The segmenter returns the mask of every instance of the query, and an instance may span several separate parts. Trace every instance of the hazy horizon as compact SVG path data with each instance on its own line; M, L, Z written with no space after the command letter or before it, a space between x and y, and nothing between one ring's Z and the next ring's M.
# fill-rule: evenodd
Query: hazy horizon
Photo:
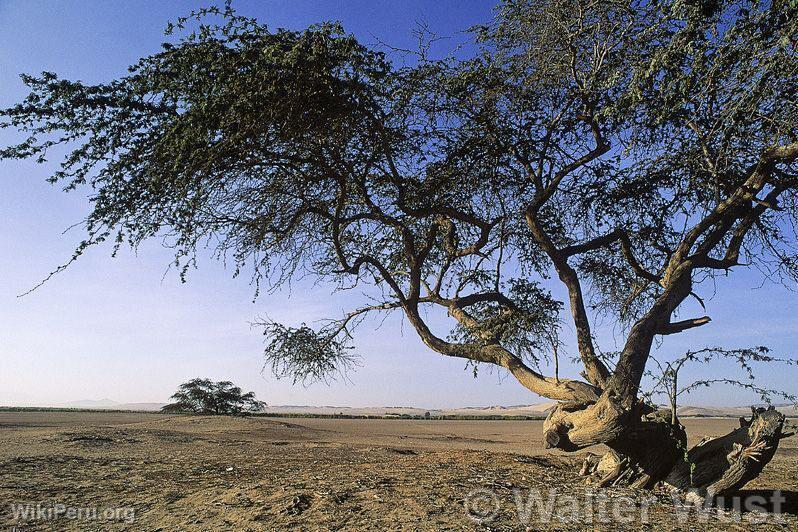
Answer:
M432 407L421 404L348 405L328 404L266 404L266 412L270 409L341 409L355 412L372 410L377 408L396 409L444 411L461 410L487 410L501 408L511 410L531 407L539 409L543 406L554 406L558 401L536 396L532 396L538 398L537 402L513 404L491 404L464 406ZM105 397L100 399L92 398L85 398L58 403L4 404L0 404L0 408L52 408L59 409L66 408L71 409L130 410L153 411L161 406L166 405L170 401L143 401L121 402ZM688 402L678 404L678 410L687 409L714 409L723 410L746 409L752 406L762 407L765 403L758 402L742 404L716 405L707 405ZM782 409L794 409L798 413L798 406L792 404L775 401L772 406ZM660 407L667 408L666 402L658 402Z
M30 295L18 298L69 257L83 236L78 228L61 233L82 219L88 208L85 189L68 194L46 183L47 169L26 161L0 161L0 245L5 252L0 260L0 406L35 402L57 404L105 397L121 403L165 402L180 383L197 376L232 381L271 404L354 406L420 405L426 408L532 404L549 401L526 390L506 373L483 366L475 379L463 360L448 359L429 351L396 314L375 331L381 319L366 321L357 332L356 345L362 355L362 368L330 384L296 385L263 372L263 336L250 324L262 316L293 325L339 315L358 294L330 293L330 287L301 282L274 294L263 293L256 301L246 275L233 279L232 271L204 256L184 285L174 271L164 273L173 255L152 241L134 253L125 248L112 260L110 246L99 246ZM120 75L140 57L158 51L166 23L205 3L195 2L59 2L0 0L0 108L13 104L26 94L18 73L56 72L63 77L99 83ZM451 52L459 31L490 17L492 2L441 2L295 1L233 2L238 11L278 27L300 28L316 21L338 19L367 44L378 39L400 47L412 46L414 23L425 18L433 31L454 37L437 43L439 53ZM717 281L717 293L704 289L711 324L663 341L655 355L666 359L693 347L715 345L732 348L767 344L780 356L794 356L798 342L794 295L778 285L762 284L754 273L739 271ZM693 393L681 403L711 406L736 406L761 402L756 395L720 387ZM796 367L758 367L761 385L796 392ZM595 334L605 352L616 349L623 336L608 319L596 319ZM727 362L686 370L682 381L719 374L739 375ZM574 354L573 330L565 325L566 358ZM560 376L578 376L577 367L563 359ZM1 130L0 146L15 138L11 131ZM688 303L684 312L701 311L695 303ZM562 297L562 288L552 283L554 293Z

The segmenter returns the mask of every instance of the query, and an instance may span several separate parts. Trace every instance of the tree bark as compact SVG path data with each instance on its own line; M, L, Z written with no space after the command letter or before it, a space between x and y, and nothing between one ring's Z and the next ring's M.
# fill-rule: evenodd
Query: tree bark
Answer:
M565 450L573 450L576 446L592 439L607 438L602 442L611 449L602 457L588 453L580 473L588 477L593 484L600 487L624 485L629 487L648 489L662 482L673 488L710 502L737 491L758 475L774 456L780 440L788 436L782 433L785 417L775 409L754 409L751 420L740 419L741 427L724 436L700 443L686 452L686 434L682 425L670 423L670 413L658 413L635 420L632 415L601 415L614 411L605 407L597 409L590 415L583 413L578 416L558 409L547 418L547 443L562 447L562 442L552 437L565 420L592 423L591 429L573 426L566 433L571 446Z
M568 411L567 407L560 406L551 413L544 424L544 435L547 447L555 447L568 451L572 451L600 443L610 448L610 452L599 460L589 455L583 467L583 474L590 475L598 486L623 485L642 488L650 488L666 477L684 455L686 447L686 434L682 425L673 425L668 418L653 414L639 401L632 410L626 410L613 396L603 395L596 404L577 411Z
M784 415L770 407L770 409L754 409L751 420L740 419L741 427L724 436L701 443L690 449L685 460L679 461L664 481L669 485L680 490L690 490L710 499L735 492L761 473L766 464L772 459L778 447L780 439L787 436L782 433L785 420Z

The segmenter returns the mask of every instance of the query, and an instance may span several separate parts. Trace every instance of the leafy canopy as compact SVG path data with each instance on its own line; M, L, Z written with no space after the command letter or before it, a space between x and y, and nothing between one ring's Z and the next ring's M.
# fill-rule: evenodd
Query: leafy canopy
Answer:
M195 378L179 386L178 391L170 398L175 401L161 408L163 412L172 413L188 413L222 415L236 415L245 412L261 411L266 404L256 400L254 392L243 393L241 388L228 381L215 382L209 379Z
M75 259L89 246L109 239L134 246L156 236L175 250L175 263L184 274L204 246L273 287L305 274L345 289L363 289L374 301L316 329L267 323L267 360L279 375L322 380L353 361L350 332L367 313L402 311L428 347L442 354L505 367L530 389L556 399L593 401L603 389L635 396L654 336L675 333L709 322L708 317L672 322L671 315L709 279L741 264L756 265L767 275L789 281L798 275L795 243L798 73L796 1L505 0L498 6L495 20L472 30L476 50L466 57L433 58L423 52L411 66L396 66L385 51L369 49L333 22L298 31L276 30L226 9L203 9L169 27L183 35L131 67L127 75L99 86L64 80L52 73L23 77L31 92L23 102L0 112L1 124L28 134L24 141L0 151L0 157L46 159L50 149L63 144L70 150L51 180L69 189L88 187L92 206ZM586 382L543 376L539 366L557 352L561 311L566 304L574 321ZM590 320L599 311L626 327L630 336L612 373L596 354ZM453 320L449 336L432 331L425 320L428 307L444 310ZM567 302L557 301L539 282L554 274L569 292Z

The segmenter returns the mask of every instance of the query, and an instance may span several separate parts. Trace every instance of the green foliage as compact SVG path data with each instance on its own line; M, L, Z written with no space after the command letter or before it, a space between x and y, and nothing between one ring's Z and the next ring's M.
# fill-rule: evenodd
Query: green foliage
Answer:
M562 303L553 299L549 293L541 288L538 284L524 279L510 279L505 289L509 301L496 303L486 302L477 303L470 307L471 317L477 321L473 326L460 325L455 328L450 336L453 341L480 343L488 344L498 342L520 356L537 364L538 354L546 352L556 345L559 326L558 316L562 307ZM476 375L476 365L474 369Z
M247 412L259 412L266 404L256 400L254 392L243 393L240 387L235 386L232 382L224 381L215 382L209 379L196 378L180 385L177 392L171 398L175 401L163 407L162 411L166 413L188 413L218 415L237 415Z
M268 339L265 352L266 363L270 365L274 375L281 377L291 377L295 382L308 382L323 381L335 374L344 372L358 361L351 353L352 347L348 345L348 335L341 339L335 331L316 331L304 324L297 328L293 328L277 323L263 323L264 334Z
M280 375L306 380L325 379L354 360L349 347L352 328L366 312L402 311L428 346L447 355L508 366L496 346L537 365L556 344L561 306L538 282L555 274L567 284L585 361L593 358L588 321L582 317L582 278L594 309L627 326L655 307L667 318L691 290L676 296L668 284L678 266L697 284L745 260L772 274L798 279L795 228L797 209L793 145L798 142L796 32L798 6L788 1L662 1L507 0L500 3L495 21L473 29L477 50L466 58L432 57L424 46L416 64L397 67L385 53L367 48L337 24L322 23L301 31L275 30L227 9L201 9L168 28L177 35L158 52L135 63L126 76L97 86L60 79L55 73L22 76L31 93L19 104L0 111L0 125L24 133L22 141L0 151L0 158L32 158L43 163L56 146L68 151L51 180L67 189L88 188L92 207L86 219L86 239L77 247L73 261L89 246L108 240L133 246L156 236L175 251L175 264L184 277L202 248L273 288L305 275L347 289L363 289L375 302L316 330L267 324L267 363ZM456 320L446 341L428 328L422 309L441 308ZM752 189L751 172L765 175Z

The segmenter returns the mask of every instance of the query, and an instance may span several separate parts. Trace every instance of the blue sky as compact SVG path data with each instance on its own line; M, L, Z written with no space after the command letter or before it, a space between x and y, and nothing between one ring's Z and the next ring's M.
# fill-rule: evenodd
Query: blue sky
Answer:
M249 324L262 315L291 325L337 315L347 308L347 295L331 295L325 287L297 285L291 293L266 294L253 302L253 287L218 263L205 259L184 285L173 272L164 274L172 256L153 242L112 259L108 248L94 248L77 263L32 294L17 298L70 256L81 235L79 230L63 231L83 218L89 206L84 191L66 194L45 182L46 169L29 162L0 161L0 404L56 403L87 398L110 398L122 402L165 401L179 383L196 376L233 380L269 403L366 406L411 405L430 407L525 404L543 401L503 373L484 368L475 380L462 361L447 359L427 350L397 315L375 331L376 322L366 322L358 332L357 346L364 357L360 369L332 385L293 386L262 371L263 337ZM99 83L123 74L128 65L159 48L165 23L203 4L195 2L140 2L0 0L0 108L13 103L26 94L17 74L52 70L67 78ZM490 18L493 3L477 1L287 1L233 2L239 11L276 27L300 28L322 20L339 20L367 44L380 40L400 47L413 45L412 31L417 20L426 20L434 32L456 37L439 45L441 52L456 42L457 31ZM795 318L795 294L762 281L754 272L738 272L705 289L712 324L666 340L659 355L666 359L692 346L715 345L734 347L767 344L786 355L794 355L798 340L798 322ZM740 405L756 400L746 393L720 388L691 395L689 404ZM762 368L763 384L796 392L798 373L795 368ZM614 350L622 339L607 320L597 322L596 333L603 349ZM688 377L735 375L732 367L695 368ZM0 132L0 146L15 138L9 131ZM573 352L573 334L566 330L566 342ZM686 308L685 317L699 309Z

